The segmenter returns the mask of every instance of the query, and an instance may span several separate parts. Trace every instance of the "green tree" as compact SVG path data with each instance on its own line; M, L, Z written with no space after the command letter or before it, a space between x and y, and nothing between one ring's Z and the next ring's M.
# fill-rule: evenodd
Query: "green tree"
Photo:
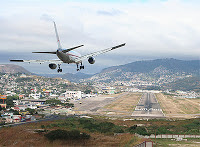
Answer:
M35 114L35 110L30 108L25 109L32 115Z
M17 100L18 98L18 96L16 95L12 96L7 96L7 99L5 101L7 105L8 109L9 108L14 106L13 100Z
M45 104L46 102L46 104L55 105L53 106L58 105L64 104L59 100L53 99L52 99L50 100L46 100Z
M89 94L91 93L91 90L90 89L86 89L84 92L84 93Z

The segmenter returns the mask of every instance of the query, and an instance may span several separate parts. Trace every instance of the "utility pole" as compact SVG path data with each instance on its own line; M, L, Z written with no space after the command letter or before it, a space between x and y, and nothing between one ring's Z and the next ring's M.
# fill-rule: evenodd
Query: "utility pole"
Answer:
M156 138L156 128L155 130L155 141L156 147L157 147Z

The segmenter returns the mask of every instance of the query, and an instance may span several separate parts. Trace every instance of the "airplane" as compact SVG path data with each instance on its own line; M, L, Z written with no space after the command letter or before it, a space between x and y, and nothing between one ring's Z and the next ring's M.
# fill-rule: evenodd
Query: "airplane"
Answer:
M58 66L57 73L62 72L61 65L62 63L66 63L68 64L75 63L77 66L77 71L84 69L84 65L82 64L82 60L84 59L88 59L88 61L90 64L94 64L95 63L95 59L94 56L108 52L121 47L124 46L125 46L126 43L121 44L113 47L102 50L85 55L81 56L81 54L77 52L73 51L73 50L81 47L85 45L81 45L74 47L66 49L63 49L61 46L60 40L59 38L57 29L56 24L57 23L53 22L54 23L54 27L57 40L58 47L57 51L51 52L31 52L34 53L41 53L52 54L56 54L59 59L51 60L10 60L10 62L20 62L37 63L43 63L47 62L50 63L49 66L50 69L56 69L58 64ZM81 64L80 66L79 68L79 64Z

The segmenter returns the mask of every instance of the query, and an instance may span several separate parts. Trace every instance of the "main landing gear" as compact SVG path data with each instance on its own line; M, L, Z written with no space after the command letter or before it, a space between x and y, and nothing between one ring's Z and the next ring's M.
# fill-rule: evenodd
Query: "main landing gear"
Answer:
M62 72L62 68L61 70L60 65L62 64L58 64L58 68L57 72L60 73L58 72Z
M79 69L79 64L77 64L77 71L82 70L80 69L84 69L84 65L83 67L82 63L81 61L81 65Z
M77 71L81 71L79 70L84 69L84 65L82 65L82 61L80 66L80 68L78 63L77 65ZM62 70L60 66L62 65L60 64L58 64L58 69L57 70L58 74L60 72L62 72Z

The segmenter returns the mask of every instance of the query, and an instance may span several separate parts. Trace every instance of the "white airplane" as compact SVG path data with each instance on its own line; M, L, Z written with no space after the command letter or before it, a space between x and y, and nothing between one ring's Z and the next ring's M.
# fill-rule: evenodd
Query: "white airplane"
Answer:
M81 54L77 52L73 51L75 49L84 46L82 45L81 45L67 49L62 49L60 41L57 30L55 21L54 23L53 21L55 30L58 46L58 47L57 51L53 52L31 52L34 53L43 53L52 54L56 54L59 59L51 60L9 60L12 62L26 62L30 63L32 62L37 63L41 63L39 64L46 62L50 63L49 66L50 69L56 69L58 64L58 67L57 72L62 72L62 70L60 67L62 63L68 63L66 64L75 63L77 66L77 71L78 71L85 68L84 67L82 64L82 60L84 59L88 59L88 61L90 64L94 64L95 63L95 59L94 56L105 53L123 46L126 44L124 43L119 45L106 49L92 53L85 55L81 56ZM79 68L79 64L81 64L80 66Z

